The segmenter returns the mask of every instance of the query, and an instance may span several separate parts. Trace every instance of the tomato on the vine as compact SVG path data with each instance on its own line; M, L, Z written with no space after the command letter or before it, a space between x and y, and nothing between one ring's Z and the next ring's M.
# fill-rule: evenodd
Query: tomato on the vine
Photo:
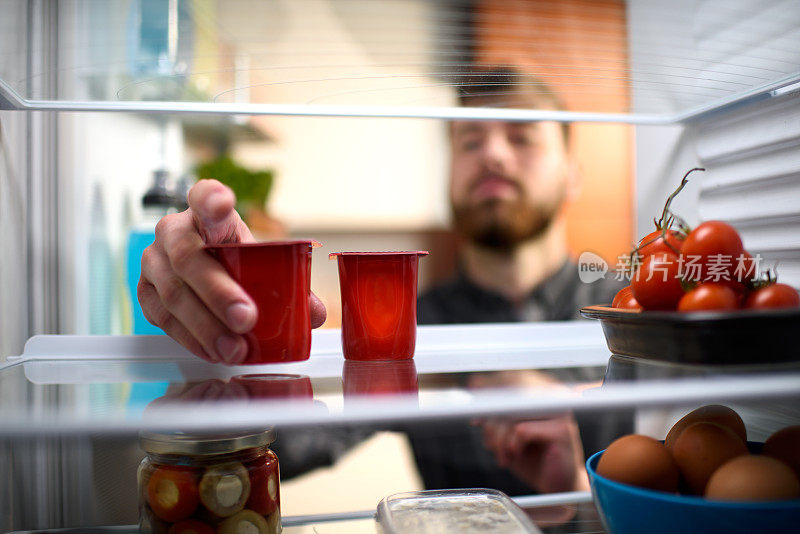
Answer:
M736 230L730 225L721 221L707 221L702 223L689 233L682 245L680 251L684 261L682 273L686 279L699 282L710 281L733 280L739 256L745 253L741 238Z
M740 256L735 259L734 266L734 274L733 281L744 286L758 279L758 263L748 251L744 250Z
M738 308L739 298L731 287L721 283L708 282L700 284L688 292L680 299L677 309L683 312L699 311L722 310L733 310Z
M662 252L645 257L642 263L632 277L631 284L633 295L641 306L647 310L674 310L684 293L679 274L679 263L678 256L673 253Z
M612 307L615 308L622 309L641 310L642 307L633 295L631 286L627 286L620 290L615 296L612 302Z
M660 252L667 252L676 253L680 251L685 238L684 234L675 230L665 230L662 236L662 230L658 229L645 236L639 243L637 249L638 254L643 258L650 255ZM666 240L664 238L665 234Z
M794 288L786 284L776 282L751 292L746 298L744 308L755 309L795 308L800 307L800 296Z

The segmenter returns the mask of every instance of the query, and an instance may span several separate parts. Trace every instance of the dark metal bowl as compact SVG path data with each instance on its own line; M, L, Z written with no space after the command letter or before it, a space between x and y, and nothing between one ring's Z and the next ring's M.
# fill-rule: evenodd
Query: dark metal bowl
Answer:
M589 306L579 310L584 317L600 320L609 349L614 354L646 359L677 363L711 365L744 365L800 362L800 309L748 310L685 313L681 312L644 311L638 312L613 308L606 306Z

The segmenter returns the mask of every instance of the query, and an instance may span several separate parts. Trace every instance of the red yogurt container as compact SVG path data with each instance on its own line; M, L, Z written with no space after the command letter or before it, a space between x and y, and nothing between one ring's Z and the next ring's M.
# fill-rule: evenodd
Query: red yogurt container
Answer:
M310 310L309 306L312 247L315 242L308 240L211 245L206 247L220 262L228 272L252 298L258 308L258 318L253 330L245 335L248 345L248 355L243 364L259 364L308 360L310 354L311 336Z
M338 264L342 306L342 344L345 360L401 360L413 358L416 338L416 300L419 256L428 255L426 251L408 252L343 252L330 254L330 259L337 258Z

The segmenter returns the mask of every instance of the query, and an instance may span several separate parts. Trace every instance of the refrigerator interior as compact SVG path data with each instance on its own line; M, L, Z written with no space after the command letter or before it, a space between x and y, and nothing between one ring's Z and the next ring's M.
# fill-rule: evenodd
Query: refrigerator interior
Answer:
M422 269L422 288L444 277L456 261L447 208L447 120L459 118L569 121L584 188L570 216L570 251L597 251L611 266L636 237L650 231L651 220L687 169L704 166L674 206L691 223L720 217L737 226L747 249L778 269L782 281L800 288L800 8L795 1L658 0L502 2L472 0L371 2L367 0L224 1L73 0L62 2L6 1L0 7L0 242L5 255L0 268L0 457L14 459L0 466L0 527L6 530L131 523L130 482L121 493L112 466L133 466L141 457L135 434L145 425L169 430L177 421L199 428L265 423L260 407L281 414L270 422L291 429L323 424L334 428L359 424L373 432L387 421L443 420L490 415L534 415L569 409L588 414L639 408L638 427L656 435L687 405L709 401L739 403L759 437L799 415L786 401L799 393L796 368L765 369L709 379L668 373L666 384L625 384L586 394L586 385L602 379L610 359L598 325L506 325L458 330L421 329L414 372L421 378L418 396L391 398L384 404L346 399L337 319L338 291L335 264L325 257L332 250L430 249L434 253ZM312 361L284 369L311 377L316 402L308 406L210 405L166 410L159 421L145 420L145 405L182 384L229 378L246 371L205 366L163 338L132 338L134 309L126 277L128 235L145 216L141 201L157 170L167 170L170 187L195 175L199 164L227 152L248 169L273 173L263 232L320 239L326 247L315 252L312 284L333 311L328 330L315 332ZM453 87L475 65L515 64L539 76L562 95L566 111L457 107ZM522 391L507 384L481 395L448 385L441 377L559 367L587 370L563 392ZM33 337L108 334L98 338ZM657 369L642 379L665 378Z

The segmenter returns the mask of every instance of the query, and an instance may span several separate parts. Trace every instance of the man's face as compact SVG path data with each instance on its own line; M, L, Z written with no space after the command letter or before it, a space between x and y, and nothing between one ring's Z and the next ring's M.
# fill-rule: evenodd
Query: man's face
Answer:
M503 250L512 250L518 244L541 235L551 222L560 208L566 195L570 170L567 152L560 124L553 122L454 121L451 125L451 178L450 185L451 205L456 229L470 239L487 247Z

